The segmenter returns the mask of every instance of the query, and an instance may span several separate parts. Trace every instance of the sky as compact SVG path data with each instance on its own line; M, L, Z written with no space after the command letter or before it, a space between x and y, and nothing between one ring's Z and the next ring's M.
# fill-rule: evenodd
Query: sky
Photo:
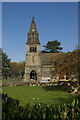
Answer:
M40 46L40 50L42 50L44 49L43 45L46 45L47 42L53 40L57 40L61 42L61 47L63 47L62 53L63 52L73 51L76 47L78 44L78 3L76 2L10 2L6 2L2 3L2 47L4 52L8 55L12 62L17 62L24 61L26 57L26 50L27 34L29 31L33 15L35 20L37 30L39 33L39 40L41 44Z

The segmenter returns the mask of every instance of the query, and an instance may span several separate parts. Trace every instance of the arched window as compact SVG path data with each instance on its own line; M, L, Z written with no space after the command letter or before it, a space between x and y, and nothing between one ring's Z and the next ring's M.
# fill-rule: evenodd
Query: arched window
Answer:
M37 47L30 47L30 52L36 52L37 51Z
M30 52L33 52L31 50L31 46L30 48Z
M33 48L33 53L34 51L34 46Z
M35 51L36 53L37 49L35 46Z

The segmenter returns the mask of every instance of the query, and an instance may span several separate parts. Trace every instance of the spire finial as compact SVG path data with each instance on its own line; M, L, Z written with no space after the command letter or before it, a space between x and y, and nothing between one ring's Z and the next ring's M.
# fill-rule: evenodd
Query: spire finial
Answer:
M34 19L34 16L31 18Z

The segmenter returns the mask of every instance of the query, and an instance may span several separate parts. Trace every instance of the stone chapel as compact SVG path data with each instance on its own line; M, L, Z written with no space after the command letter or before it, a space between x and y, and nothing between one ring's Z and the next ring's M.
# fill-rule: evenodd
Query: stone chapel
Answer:
M30 81L34 80L38 82L43 78L51 78L51 70L54 70L54 67L51 63L52 58L53 58L55 59L58 54L59 53L40 53L40 48L39 33L38 34L37 30L36 26L35 21L33 16L30 28L28 35L26 46L27 47L26 56L25 70L24 81Z

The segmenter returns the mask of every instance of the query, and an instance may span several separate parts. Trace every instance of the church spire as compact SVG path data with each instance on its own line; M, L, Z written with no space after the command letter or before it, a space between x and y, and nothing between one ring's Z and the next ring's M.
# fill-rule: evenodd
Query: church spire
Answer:
M35 21L33 16L30 28L30 32L37 32Z
M27 44L40 44L39 41L39 33L37 32L36 25L34 19L34 18L33 16L30 28L28 35Z

